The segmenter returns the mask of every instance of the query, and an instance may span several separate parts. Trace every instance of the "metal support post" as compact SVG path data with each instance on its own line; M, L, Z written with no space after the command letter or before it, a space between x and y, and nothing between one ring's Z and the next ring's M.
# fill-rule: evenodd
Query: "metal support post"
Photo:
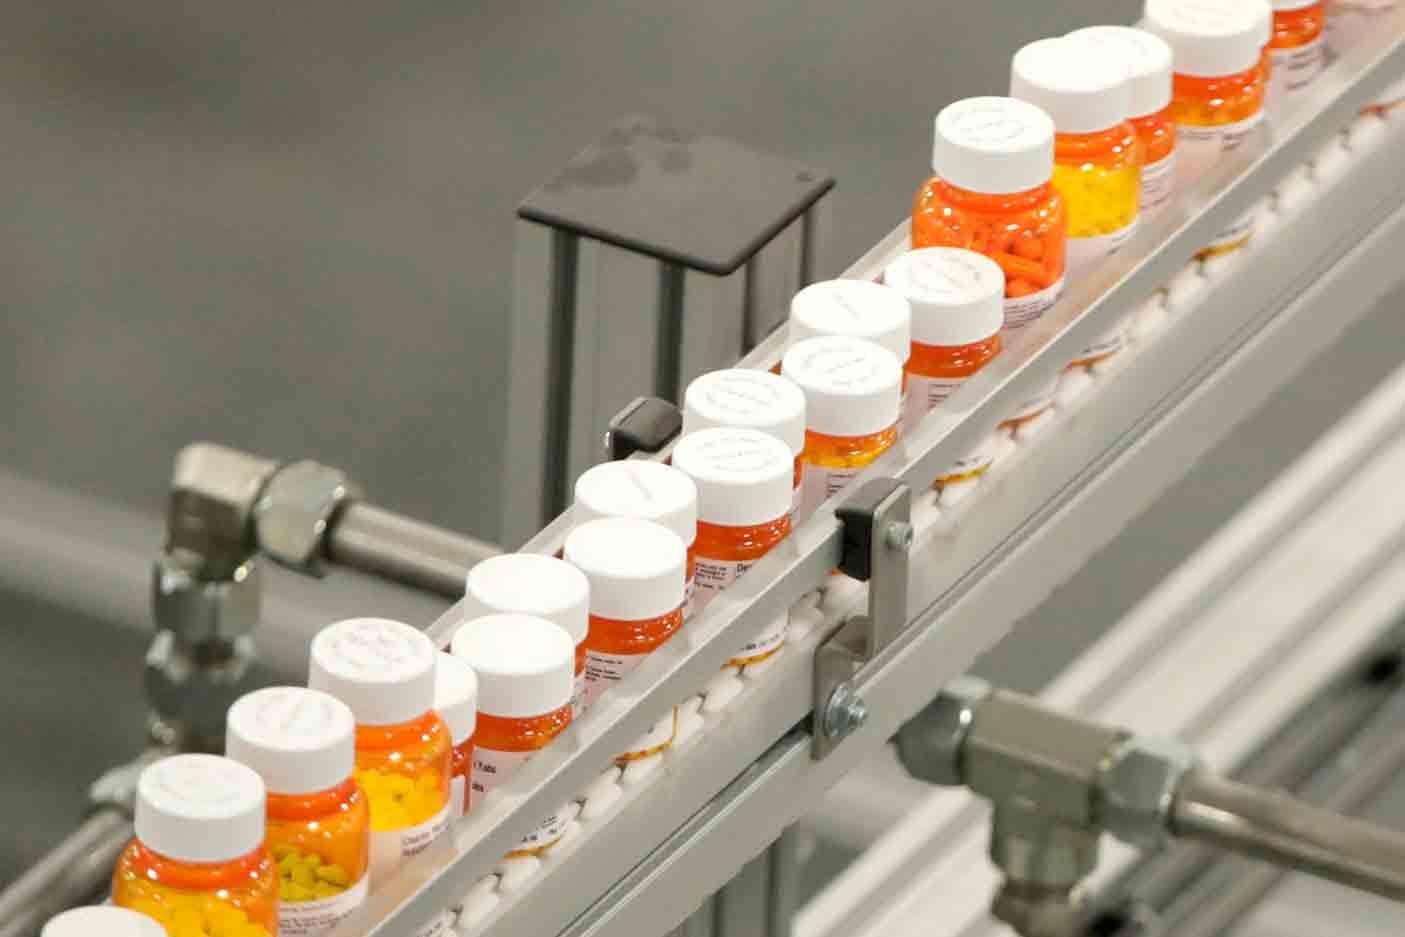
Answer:
M835 512L843 526L841 571L858 580L869 582L867 613L850 619L816 650L814 666L814 756L821 759L867 719L867 707L853 685L864 664L872 660L899 636L907 624L908 558L913 539L910 515L911 495L907 486L893 479L877 479L865 484Z

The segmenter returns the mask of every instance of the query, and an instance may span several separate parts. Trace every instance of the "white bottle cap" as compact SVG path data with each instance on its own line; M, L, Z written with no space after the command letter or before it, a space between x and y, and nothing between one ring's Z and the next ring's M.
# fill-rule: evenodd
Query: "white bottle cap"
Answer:
M1322 2L1322 0L1271 0L1273 11L1292 11L1306 8Z
M974 97L952 103L938 113L936 120L932 169L941 179L958 188L984 194L1005 194L1029 190L1048 182L1053 172L1055 127L1049 115L1030 103L1006 97Z
M804 449L805 417L805 399L803 393L790 381L767 371L738 368L711 372L700 376L690 383L685 394L682 434L686 436L703 429L718 427L755 428L775 436L789 447L794 456L798 456Z
M227 716L226 756L257 771L271 794L298 795L324 791L340 785L353 775L355 752L355 719L348 706L325 692L300 687L273 687L246 694L231 706Z
M1119 60L1130 73L1130 116L1139 118L1158 113L1168 106L1172 97L1172 50L1165 40L1145 30L1124 26L1108 25L1090 27L1070 32L1066 38L1081 43L1085 43L1099 55Z
M1165 40L1171 48L1175 73L1197 77L1221 77L1246 71L1258 63L1266 43L1271 12L1266 0L1146 0L1143 28Z
M884 280L906 297L913 311L912 340L921 345L951 347L983 342L999 332L1003 324L1004 274L998 264L983 255L963 249L936 247L909 251L896 259L885 269Z
M1093 54L1083 45L1058 36L1031 42L1017 51L1012 60L1010 96L1038 105L1052 118L1057 132L1075 134L1101 132L1131 117L1130 73L1120 58Z
M359 725L386 725L407 722L421 717L433 709L435 647L425 635L408 625L386 619L362 618L338 622L323 629L312 640L309 686L331 694L348 705Z
M166 930L153 919L132 910L111 906L75 908L51 918L42 930L40 937L166 937Z
M770 523L788 514L791 506L794 471L794 457L786 445L767 433L746 428L712 428L689 435L678 442L672 453L673 463L695 480L699 494L699 520L711 524L736 527Z
M599 464L584 472L576 481L571 521L576 524L607 517L632 517L656 522L673 531L687 545L691 545L696 537L697 511L697 491L691 478L670 465L646 460L623 460Z
M519 614L492 614L467 622L458 629L452 641L452 653L470 665L478 677L478 713L501 718L531 718L553 712L569 704L573 695L575 647L568 634L558 626L542 618Z
M439 652L436 659L435 700L434 708L448 728L452 743L456 747L462 744L474 734L478 707L478 679L472 666L465 660L449 653Z
M595 616L618 621L641 621L672 613L683 605L686 580L686 551L681 539L669 529L651 521L629 518L602 518L577 526L565 539L564 558L583 571L590 583L590 613Z
M811 337L831 335L846 335L870 340L889 350L902 362L906 362L911 352L911 311L902 295L885 285L868 281L838 279L811 284L796 294L791 301L788 336L788 347Z
M579 570L559 558L539 554L516 553L495 556L479 562L468 573L465 599L465 621L493 613L518 613L544 618L563 628L578 645L588 634L589 586L587 579Z
M155 852L175 861L195 863L223 863L248 855L262 844L265 830L266 788L258 773L243 764L218 756L189 754L168 757L147 767L139 776L134 815L135 838Z
M783 357L782 374L798 385L806 396L808 430L839 437L858 437L883 431L897 424L901 402L901 366L894 355L872 342L846 337L822 337L808 339L792 347Z

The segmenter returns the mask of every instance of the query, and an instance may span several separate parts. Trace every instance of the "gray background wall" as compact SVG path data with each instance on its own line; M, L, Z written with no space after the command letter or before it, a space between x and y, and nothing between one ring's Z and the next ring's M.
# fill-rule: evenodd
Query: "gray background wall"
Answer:
M1030 39L1098 21L1130 21L1136 0L954 2L946 0L595 3L357 4L320 0L226 4L52 0L7 6L8 49L0 59L0 282L0 413L0 466L157 513L174 451L202 437L281 457L311 456L348 468L385 504L488 538L494 538L511 257L510 220L516 201L620 113L645 112L820 165L838 175L830 256L835 265L859 254L899 219L927 166L931 114L949 98L1004 89L1008 51ZM141 745L140 661L147 637L0 593L0 828L0 883L10 879L78 819L87 783ZM1395 363L1405 339L1397 296L1128 530L1027 623L1054 650L989 662L1021 686L1035 686L1066 648L1111 622Z

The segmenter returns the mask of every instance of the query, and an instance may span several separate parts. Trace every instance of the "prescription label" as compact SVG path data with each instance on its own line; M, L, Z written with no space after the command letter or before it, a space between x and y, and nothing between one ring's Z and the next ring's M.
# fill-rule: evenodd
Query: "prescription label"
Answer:
M1066 243L1066 279L1076 282L1093 271L1105 260L1123 246L1136 230L1136 221L1112 233L1085 237L1069 237Z
M697 572L700 596L707 594L707 601L732 583L755 563L751 561L720 560L700 556L697 560ZM784 643L788 627L788 614L782 614L778 619L764 625L759 633L743 645L729 663L738 666L761 660L775 653ZM818 503L811 505L801 500L811 511ZM804 477L808 477L810 466L806 466L806 473Z
M533 755L534 751L510 752L475 746L470 779L470 812L478 806L486 795L505 782ZM564 805L542 821L509 855L515 856L532 855L542 852L561 838L570 820L569 805Z
M1271 73L1266 95L1266 107L1271 114L1277 115L1280 109L1294 100L1298 92L1307 87L1324 69L1326 62L1326 45L1324 36L1320 35L1314 39L1299 46L1271 50Z
M830 467L806 463L802 484L805 490L803 497L805 515L812 514L818 507L834 495L845 489L863 471L862 467Z
M1062 275L1054 284L1034 293L1019 297L1006 297L1004 301L1004 318L1003 331L1007 334L1015 332L1035 322L1050 308L1056 303L1063 290L1065 279Z
M319 937L331 931L340 922L363 904L369 891L369 876L363 876L359 881L341 893L322 899L303 902L279 901L279 937Z
M448 826L450 814L450 804L446 801L439 811L428 820L420 824L395 830L371 832L371 868L370 877L373 883L381 882L396 871L405 859L419 853L429 846Z
M1144 166L1141 171L1140 182L1140 210L1144 215L1159 210L1167 203L1175 191L1177 155L1174 149L1170 154L1155 162Z
M606 689L618 682L640 665L647 655L610 654L588 649L586 659L587 695L588 705L592 705ZM671 710L658 720L625 752L617 757L623 760L632 760L656 753L671 744L676 734L676 710ZM702 562L699 558L697 564L700 576Z
M1239 122L1206 126L1182 124L1177 127L1177 144L1180 157L1178 174L1185 185L1193 182L1218 162L1223 154L1236 148L1262 123L1264 115L1261 110L1250 118ZM1217 236L1202 252L1202 256L1224 253L1238 248L1247 241L1254 227L1255 213L1250 210Z
M449 806L451 823L463 817L465 813L466 806L467 786L466 779L462 776L453 776L450 783L450 797Z

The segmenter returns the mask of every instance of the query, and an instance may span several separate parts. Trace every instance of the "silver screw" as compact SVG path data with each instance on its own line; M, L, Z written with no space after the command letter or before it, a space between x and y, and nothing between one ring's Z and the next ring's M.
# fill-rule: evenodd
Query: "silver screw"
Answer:
M865 724L868 717L868 711L865 703L849 683L844 683L836 687L825 709L823 721L823 730L827 738L838 739L845 737Z
M885 533L885 542L890 548L901 551L906 551L911 548L914 538L914 528L910 523L903 521L895 521L887 526Z

